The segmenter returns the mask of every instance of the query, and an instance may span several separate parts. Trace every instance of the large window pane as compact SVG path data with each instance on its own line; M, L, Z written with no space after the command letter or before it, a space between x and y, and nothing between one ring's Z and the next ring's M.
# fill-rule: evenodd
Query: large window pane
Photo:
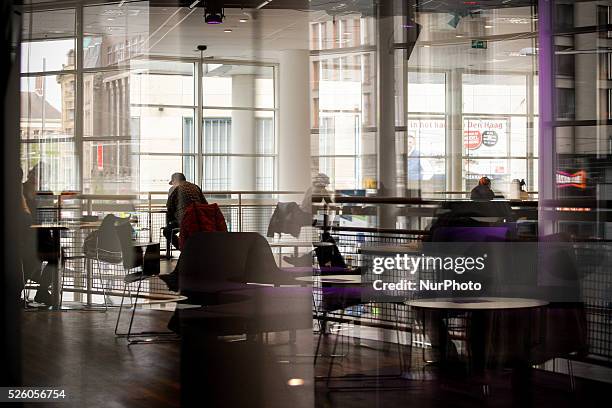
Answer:
M446 108L446 96L445 73L412 72L408 72L408 112L444 113Z
M84 42L83 40L84 68L91 68L122 64L137 56L142 55L146 50L147 39L150 32L149 25L149 6L147 0L138 2L127 2L119 9L116 4L83 7L83 12ZM161 22L164 16L160 16Z
M79 189L78 181L79 175L75 151L75 144L73 140L43 139L36 142L31 140L21 144L21 156L22 168L25 174L33 170L37 177L37 189L40 191L51 191L55 193L59 193L63 191L74 191Z
M446 127L444 118L427 118L425 119L408 119L408 134L407 147L406 151L411 155L416 156L445 156L445 141Z
M510 131L509 135L510 139L510 152L512 156L526 156L527 152L527 130L528 132L527 123L527 117L523 116L513 117L510 120Z
M161 153L190 153L195 152L194 125L194 110L190 109L159 107L134 107L130 108L131 137L137 144L138 152Z
M83 143L83 192L87 194L130 194L135 192L135 174L134 170L137 164L132 154L132 150L131 142L127 141L92 141Z
M270 153L274 152L274 111L262 111L219 109L203 109L203 121L204 153L226 153L257 154Z
M508 142L509 120L506 118L484 119L476 118L464 118L464 138L463 142L464 154L470 156L496 157L500 156L504 157L508 155Z
M130 81L129 72L118 70L84 74L83 79L83 137L130 136L131 111L130 102Z
M176 156L142 155L138 157L139 163L139 192L158 191L169 191L169 181L172 174L176 172L183 172L189 182L195 182L194 163L194 157L190 156Z
M22 139L55 138L73 137L74 132L75 96L74 75L64 74L66 75L29 77L21 79L21 93L20 98L21 102L20 123Z
M75 43L74 39L62 39L56 40L25 42L21 43L21 72L27 73L32 72L71 70L75 69L75 56L74 51L75 47Z
M194 90L193 73L194 65L191 63L185 63L161 61L148 61L132 60L130 64L130 100L131 104L151 104L174 105L194 105Z
M462 75L463 85L463 113L470 113L503 114L525 114L527 107L527 99L526 76L522 75L501 75L497 74L491 75L469 74Z
M463 160L463 170L464 190L469 191L478 184L478 180L483 176L486 176L490 178L492 182L492 189L496 192L503 192L507 191L510 180L509 164L507 159L478 159L471 158Z
M204 64L203 69L203 100L204 106L217 107L241 107L274 108L274 67L241 65L211 64Z
M67 8L69 9L49 10L23 13L22 30L23 40L51 39L54 38L74 36L75 32L75 9Z

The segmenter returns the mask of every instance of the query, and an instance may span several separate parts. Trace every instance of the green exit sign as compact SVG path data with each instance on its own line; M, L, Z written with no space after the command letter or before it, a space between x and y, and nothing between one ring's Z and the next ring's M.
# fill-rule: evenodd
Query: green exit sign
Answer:
M472 40L471 43L471 48L476 49L487 49L487 41L483 40Z

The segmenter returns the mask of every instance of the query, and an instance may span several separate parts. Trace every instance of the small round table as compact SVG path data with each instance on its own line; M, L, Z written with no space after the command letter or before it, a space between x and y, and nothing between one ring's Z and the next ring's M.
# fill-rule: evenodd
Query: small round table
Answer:
M310 275L308 276L304 276L296 277L295 280L303 282L316 282L325 283L348 284L362 284L361 275Z
M512 309L535 308L546 306L548 302L536 299L518 298L492 297L460 297L450 298L433 298L413 300L404 302L406 305L417 308L467 311L474 310L478 311L487 310L503 310Z
M485 352L484 347L486 342L484 330L485 324L485 317L487 312L514 310L523 310L528 311L528 333L513 333L521 336L524 340L524 351L528 356L531 345L531 310L545 306L549 303L543 300L523 298L491 297L447 297L443 298L429 298L406 301L405 304L416 309L423 311L423 322L425 318L425 310L445 312L469 312L471 316L471 322L472 330L467 330L468 340L472 353L472 366L475 372L483 372L485 367ZM440 328L440 349L445 350L449 340L447 331Z

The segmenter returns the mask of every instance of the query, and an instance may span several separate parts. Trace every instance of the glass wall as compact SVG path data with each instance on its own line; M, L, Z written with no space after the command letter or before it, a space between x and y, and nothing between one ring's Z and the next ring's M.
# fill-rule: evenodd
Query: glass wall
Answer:
M169 176L175 172L183 172L188 180L200 183L206 190L228 190L236 187L252 190L275 189L276 143L275 66L271 64L253 65L247 62L224 64L209 60L202 65L197 58L173 59L143 57L148 51L150 11L148 2L127 2L121 9L113 5L97 5L59 10L26 10L22 46L21 120L22 164L25 173L38 175L40 189L54 191L79 190L87 194L126 194L151 191L167 191ZM250 175L243 185L231 185L232 169ZM75 31L76 26L83 27L82 39ZM162 9L168 14L177 9Z
M20 101L21 107L20 121L21 151L21 161L25 176L36 181L38 189L47 191L76 190L79 186L79 175L75 147L75 82L76 78L74 60L75 38L75 9L54 10L43 18L42 13L27 14L24 23L22 36L24 40L21 46L21 61L22 71Z
M493 190L507 196L512 179L524 179L529 191L537 190L537 98L536 35L537 17L533 7L487 7L464 5L465 13L444 13L432 4L420 4L417 12L411 9L400 12L402 2L397 2L392 26L394 58L396 155L398 163L396 187L401 194L440 198L442 192L460 197L473 188L480 177L487 176L493 180ZM379 152L382 134L377 118L383 114L377 95L390 94L378 89L380 79L375 69L385 57L381 47L387 45L375 42L384 21L364 12L359 15L321 15L314 13L310 26L312 91L312 153L314 170L328 173L338 189L375 188L378 180Z

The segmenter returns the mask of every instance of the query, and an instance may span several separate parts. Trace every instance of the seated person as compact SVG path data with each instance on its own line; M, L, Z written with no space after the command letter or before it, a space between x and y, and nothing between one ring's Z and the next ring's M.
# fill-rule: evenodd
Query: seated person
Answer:
M184 214L185 209L192 203L197 203L208 204L204 196L200 187L187 181L184 173L173 173L169 184L172 185L166 205L167 209L166 218L166 225L164 228L163 233L167 241L173 245L177 250L179 247L179 241L176 233L176 229L180 228L180 224Z
M492 200L495 196L495 194L491 188L491 180L486 176L479 179L478 185L471 190L471 200Z
M22 239L20 242L19 249L23 272L24 283L30 280L39 284L35 297L35 302L50 305L52 304L52 296L49 290L52 282L54 269L58 267L54 249L53 240L48 230L33 230L30 226L34 223L38 222L36 194L37 187L37 166L29 171L27 180L23 183L21 193L21 204L22 211L21 216ZM19 181L20 183L24 172L19 167ZM42 263L46 261L46 265L42 269Z

